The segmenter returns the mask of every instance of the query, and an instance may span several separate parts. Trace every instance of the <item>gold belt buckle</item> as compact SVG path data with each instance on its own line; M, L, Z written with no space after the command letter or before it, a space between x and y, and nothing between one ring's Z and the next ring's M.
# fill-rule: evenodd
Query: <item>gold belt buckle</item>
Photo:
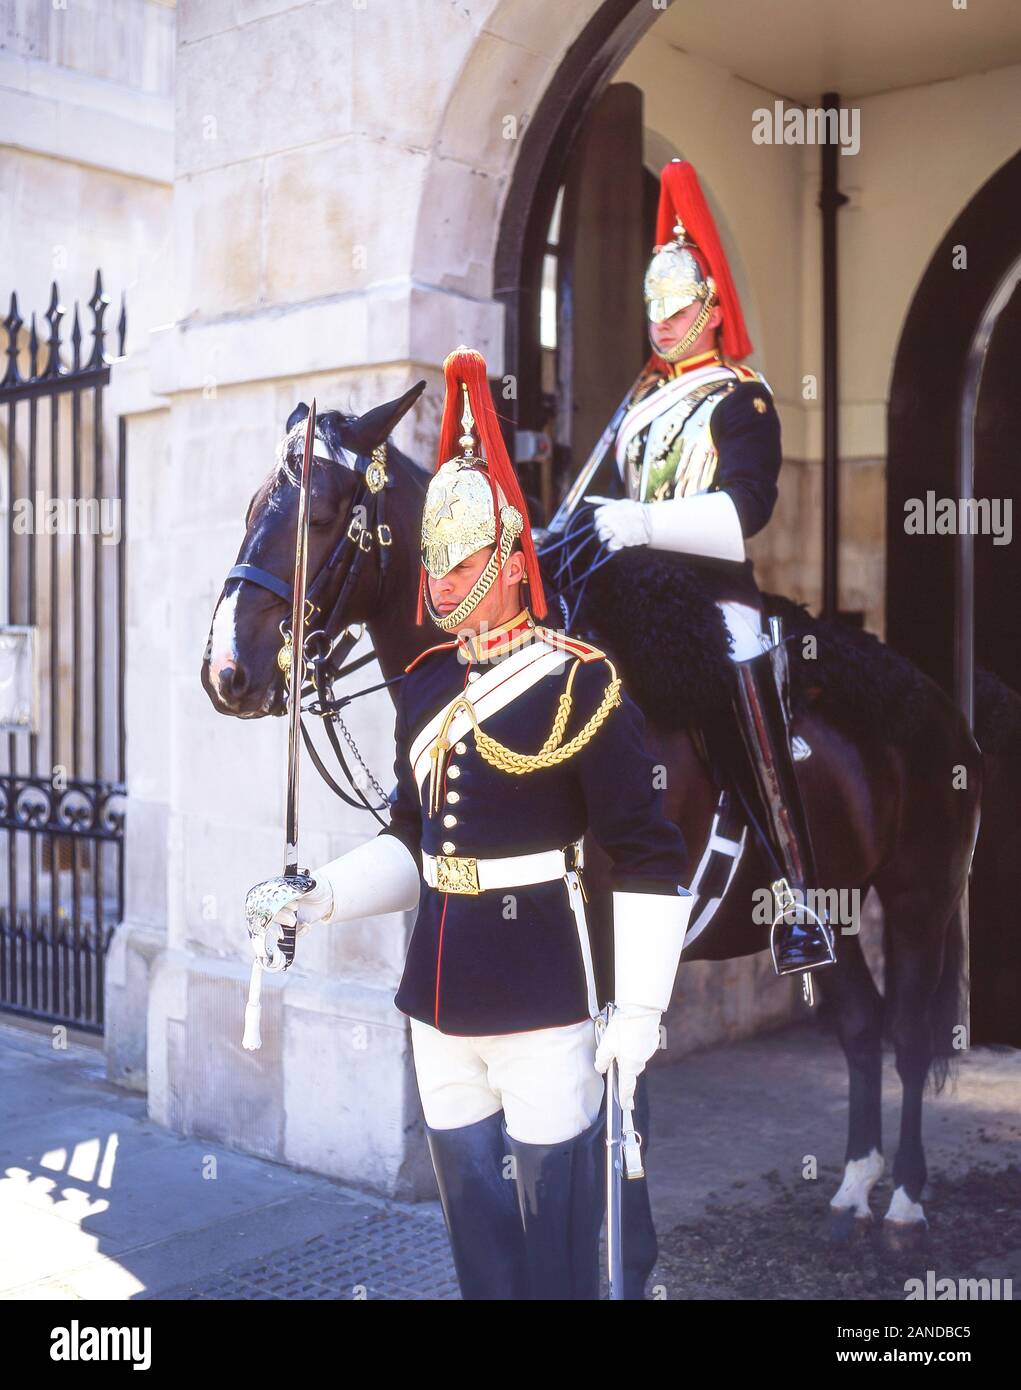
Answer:
M437 891L476 895L482 891L479 884L477 858L469 856L459 856L437 855L436 860Z

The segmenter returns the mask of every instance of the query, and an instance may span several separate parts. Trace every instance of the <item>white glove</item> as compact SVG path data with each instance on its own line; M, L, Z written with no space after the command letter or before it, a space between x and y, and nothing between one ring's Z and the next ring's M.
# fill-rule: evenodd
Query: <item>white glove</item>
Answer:
M647 545L652 537L647 504L631 499L608 499L588 494L584 500L598 504L594 514L595 524L600 540L607 544L609 550L616 551L626 546Z
M332 886L326 876L321 876L316 879L316 886L291 904L279 909L271 921L287 928L297 923L296 940L307 933L312 924L325 920L332 915L334 907L334 898Z
M658 1008L643 1005L621 1004L615 1009L598 1045L595 1057L595 1066L598 1072L605 1074L611 1062L616 1059L618 1071L618 1093L621 1106L626 1110L633 1107L637 1079L650 1059L659 1048L661 1012Z

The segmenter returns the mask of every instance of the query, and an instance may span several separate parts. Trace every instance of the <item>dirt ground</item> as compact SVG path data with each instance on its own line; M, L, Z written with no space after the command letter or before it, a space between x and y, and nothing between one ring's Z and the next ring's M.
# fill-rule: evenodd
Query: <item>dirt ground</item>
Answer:
M1012 1279L1013 1297L1021 1297L1021 1050L979 1047L962 1056L956 1077L939 1096L927 1093L922 1114L929 1180L921 1201L930 1225L926 1242L910 1252L888 1253L881 1241L882 1218L892 1194L890 1174L899 1126L900 1087L891 1052L884 1055L884 1144L886 1171L872 1192L873 1228L836 1247L827 1238L828 1202L841 1183L846 1135L846 1068L837 1042L812 1021L776 1033L690 1055L676 1064L654 1068L651 1078L652 1121L647 1171L660 1245L653 1295L672 1299L904 1299L907 1278ZM809 1157L816 1160L818 1178L802 1176Z

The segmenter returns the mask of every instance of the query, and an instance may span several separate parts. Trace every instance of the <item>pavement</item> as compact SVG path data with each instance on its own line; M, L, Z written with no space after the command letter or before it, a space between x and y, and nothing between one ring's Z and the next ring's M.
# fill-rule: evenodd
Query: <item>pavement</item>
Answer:
M438 1202L404 1204L355 1192L334 1180L246 1155L207 1140L179 1136L149 1121L144 1098L108 1083L100 1042L78 1034L64 1049L54 1049L50 1028L5 1016L0 1021L0 1092L3 1096L0 1147L0 1300L252 1299L452 1299L458 1296ZM842 1162L846 1127L846 1071L837 1044L809 1022L740 1043L716 1047L652 1069L649 1184L659 1230L698 1220L708 1204L755 1206L771 1196L770 1174L800 1178L806 1154L815 1156L832 1187ZM963 1056L955 1090L925 1100L925 1134L930 1173L951 1176L985 1165L1018 1163L1021 1135L1021 1051L980 1047ZM890 1056L885 1062L885 1130L893 1137L898 1125L899 1086ZM889 1196L888 1178L873 1198L874 1213L881 1215Z
M208 1140L182 1137L149 1121L145 1098L108 1083L101 1044L83 1037L56 1051L49 1031L4 1021L0 1023L0 1093L3 1097L0 1148L0 1300L457 1298L457 1290L439 1203L402 1204L356 1193L331 1179L247 1155Z

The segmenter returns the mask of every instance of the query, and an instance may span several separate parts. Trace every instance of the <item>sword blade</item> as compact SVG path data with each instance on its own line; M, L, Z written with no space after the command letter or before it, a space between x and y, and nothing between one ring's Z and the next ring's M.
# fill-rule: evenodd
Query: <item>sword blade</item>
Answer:
M609 1300L623 1301L622 1190L622 1110L619 1100L616 1060L610 1063L607 1073L607 1251Z
M300 700L304 665L303 656L308 537L310 509L310 487L317 413L314 397L307 420L299 494L293 589L291 633L291 661L288 690L288 758L285 823L285 874L296 874L298 870L297 844L298 838L298 796L301 740L300 735Z
M569 489L546 529L551 535L561 532L588 488L618 430L626 412L632 396L644 378L645 367L629 388Z

